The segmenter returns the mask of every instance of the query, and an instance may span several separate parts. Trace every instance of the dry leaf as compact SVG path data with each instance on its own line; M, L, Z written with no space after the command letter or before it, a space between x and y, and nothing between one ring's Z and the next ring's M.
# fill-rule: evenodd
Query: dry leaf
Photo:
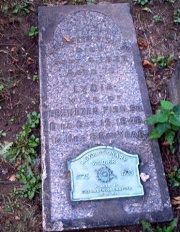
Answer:
M11 181L16 181L16 175L14 174L8 179Z
M71 40L67 35L63 35L63 37L67 42L71 42Z
M146 173L140 173L140 177L143 182L145 182L150 178L149 175L144 174Z
M18 160L16 160L15 167L16 168L22 163Z
M162 144L162 146L168 147L169 146L168 142L164 141Z
M146 41L143 41L139 40L137 41L139 46L140 46L141 49L146 48L148 45Z
M174 197L171 201L172 205L176 205L180 205L180 196L176 197ZM179 206L179 207L180 207L180 206Z
M15 220L19 220L21 219L17 216L15 216Z
M8 72L12 72L11 73L15 71L12 69L8 69Z
M152 68L153 66L153 64L149 61L148 60L144 60L143 63L143 67L148 67Z
M27 63L28 65L33 63L34 62L32 58L30 57L27 58Z
M12 47L11 50L11 52L13 52L18 48L16 47Z
M68 3L67 1L63 1L59 3L62 5L64 5Z

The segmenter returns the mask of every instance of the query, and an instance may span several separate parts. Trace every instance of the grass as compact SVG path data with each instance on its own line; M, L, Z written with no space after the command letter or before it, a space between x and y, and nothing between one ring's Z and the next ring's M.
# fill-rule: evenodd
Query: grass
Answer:
M37 213L39 205L35 204L33 205L27 200L20 198L20 196L14 196L2 194L0 194L0 231L3 232L20 232L27 231L27 227L29 232L30 231L34 231L32 232L40 231L41 224L39 223L41 220L41 215ZM12 224L10 220L6 220L9 215L14 219Z

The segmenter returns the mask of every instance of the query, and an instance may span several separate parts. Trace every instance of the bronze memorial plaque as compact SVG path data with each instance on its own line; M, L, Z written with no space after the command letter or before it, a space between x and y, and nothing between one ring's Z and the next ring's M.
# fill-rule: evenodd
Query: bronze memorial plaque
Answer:
M71 194L70 196L72 201L82 201L89 200L106 199L124 197L140 196L144 195L143 187L140 182L138 166L139 162L138 156L126 153L114 147L102 146L92 148L84 152L80 155L74 159L68 162L68 167L71 173Z

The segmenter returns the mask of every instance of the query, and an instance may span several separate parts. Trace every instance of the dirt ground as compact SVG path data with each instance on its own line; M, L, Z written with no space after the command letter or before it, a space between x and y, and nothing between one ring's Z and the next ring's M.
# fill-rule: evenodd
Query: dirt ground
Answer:
M31 38L28 34L31 26L38 26L37 16L38 14L38 6L45 5L86 4L85 0L73 0L69 1L59 0L49 0L45 1L37 0L0 0L0 131L6 132L6 136L0 135L0 143L7 141L14 142L16 134L20 132L27 118L27 114L34 111L39 112L39 95L38 64L38 36ZM167 84L174 72L177 61L180 60L180 23L174 23L174 12L180 8L180 0L175 0L174 4L171 0L153 0L143 7L130 0L131 10L137 35L137 39L142 57L142 61L152 107L154 112L158 109L160 100L168 98ZM13 196L9 194L18 185L17 181L12 181L11 177L17 172L17 168L0 157L0 231L5 232L42 231L41 204L41 194L38 192L33 200L24 199L17 195ZM164 142L159 140L166 176L172 171L176 164L180 169L180 155L177 149L173 155ZM151 58L161 56L168 57L173 54L173 60L168 67L161 69L151 63ZM134 232L143 231L141 226L120 227L113 229L104 229L95 231ZM171 199L180 195L180 189L172 186L168 184ZM21 7L17 14L12 13L18 4L21 6L25 3L29 3L23 8ZM173 206L174 216L179 218L179 211L176 206ZM128 2L120 0L109 0L114 3ZM39 127L35 132L40 136ZM29 12L23 9L26 8Z

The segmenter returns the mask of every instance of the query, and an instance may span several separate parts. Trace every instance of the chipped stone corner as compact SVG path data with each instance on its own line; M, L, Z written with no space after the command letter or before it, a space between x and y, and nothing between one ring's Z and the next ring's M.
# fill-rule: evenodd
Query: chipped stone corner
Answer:
M60 221L53 223L48 223L46 218L46 214L43 214L43 230L44 232L48 231L46 232L51 231L57 231L61 232L59 231L63 231L65 230L64 227L63 223Z
M63 223L60 221L59 222L55 222L52 226L51 232L52 231L63 231L64 229Z

